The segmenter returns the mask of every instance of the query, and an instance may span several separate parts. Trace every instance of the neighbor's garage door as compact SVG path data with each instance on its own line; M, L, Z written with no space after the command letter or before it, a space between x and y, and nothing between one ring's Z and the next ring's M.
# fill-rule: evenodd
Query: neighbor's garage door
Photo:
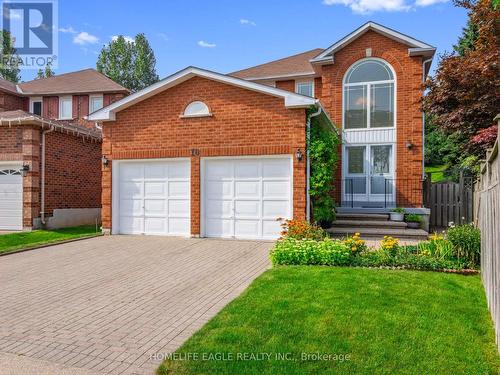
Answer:
M277 218L290 218L292 214L292 161L290 157L257 157L236 159L203 159L203 234L207 237L230 237L248 239L274 239L279 237L281 229Z
M22 218L23 214L23 196L22 175L19 166L0 166L0 230L22 230L23 224Z
M142 161L118 162L118 178L119 184L118 199L114 200L117 205L119 221L118 233L125 234L181 235L186 236L190 235L190 164L188 160L157 161Z

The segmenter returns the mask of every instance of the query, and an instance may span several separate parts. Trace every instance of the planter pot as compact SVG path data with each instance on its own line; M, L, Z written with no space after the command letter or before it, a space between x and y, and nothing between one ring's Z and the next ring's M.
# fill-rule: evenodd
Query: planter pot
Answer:
M407 222L407 227L413 229L419 229L420 227L420 223L418 222Z
M404 219L404 215L403 213L391 212L390 213L390 219L391 221L395 221L402 222Z

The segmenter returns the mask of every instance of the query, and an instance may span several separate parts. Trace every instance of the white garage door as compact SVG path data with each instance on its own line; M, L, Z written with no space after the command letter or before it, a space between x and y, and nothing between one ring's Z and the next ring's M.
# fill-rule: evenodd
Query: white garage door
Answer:
M188 160L174 160L170 161L140 161L118 162L118 176L119 184L118 199L113 200L118 206L118 232L124 234L180 235L185 236L190 236L190 164Z
M203 229L205 237L223 237L249 239L274 239L279 237L281 230L280 223L276 218L290 218L292 214L292 195L291 191L292 181L291 175L292 161L290 157L268 158L215 159L204 159L203 196Z
M19 166L4 166L0 166L0 230L22 230L23 200L22 174Z

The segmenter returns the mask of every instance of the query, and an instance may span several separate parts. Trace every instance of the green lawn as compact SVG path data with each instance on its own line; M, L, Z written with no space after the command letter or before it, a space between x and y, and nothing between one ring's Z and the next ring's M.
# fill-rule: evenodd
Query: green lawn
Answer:
M431 173L431 182L442 182L446 181L446 177L444 175L444 171L449 167L446 165L443 165L439 166L426 166L425 168L425 172L427 173Z
M28 232L22 232L0 235L0 253L5 253L25 248L46 244L68 240L86 236L97 235L101 233L96 233L96 228L94 224L90 226L83 226L66 228L54 230L36 230Z
M157 371L161 374L415 374L500 374L500 362L493 335L493 329L479 277L429 272L304 266L300 267L280 267L269 270L260 277L238 298L230 304L183 345L175 354L197 353L198 360L167 360ZM271 353L271 359L257 360L245 360L237 353ZM331 355L330 360L302 360L302 353L319 353ZM232 356L233 360L208 360L210 353L223 353L226 359ZM293 353L287 360L274 360L276 353ZM349 356L349 360L340 361L341 356Z

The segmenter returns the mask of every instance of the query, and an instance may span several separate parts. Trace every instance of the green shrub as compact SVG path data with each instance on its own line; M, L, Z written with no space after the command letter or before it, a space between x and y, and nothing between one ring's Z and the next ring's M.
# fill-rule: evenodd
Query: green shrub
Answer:
M317 225L309 223L308 221L302 220L286 220L281 224L282 230L281 234L282 238L290 238L300 240L304 239L308 239L320 241L327 237L328 237L327 232Z
M441 260L448 260L454 258L454 250L453 245L450 241L446 239L441 235L434 234L428 241L420 242L417 246L417 252L421 255L428 255Z
M413 222L418 223L422 222L422 219L420 215L414 214L406 214L405 217L405 221L408 222Z
M399 207L392 209L391 212L399 213L403 214L405 213L405 209L400 207Z
M475 227L471 224L466 224L449 228L446 235L447 239L453 244L455 257L466 262L471 266L478 266L480 262L481 242L481 235L480 230Z
M270 255L273 265L327 265L334 266L349 265L351 258L350 250L341 240L334 240L327 238L322 241L308 240L297 240L292 238L288 238L277 241Z

